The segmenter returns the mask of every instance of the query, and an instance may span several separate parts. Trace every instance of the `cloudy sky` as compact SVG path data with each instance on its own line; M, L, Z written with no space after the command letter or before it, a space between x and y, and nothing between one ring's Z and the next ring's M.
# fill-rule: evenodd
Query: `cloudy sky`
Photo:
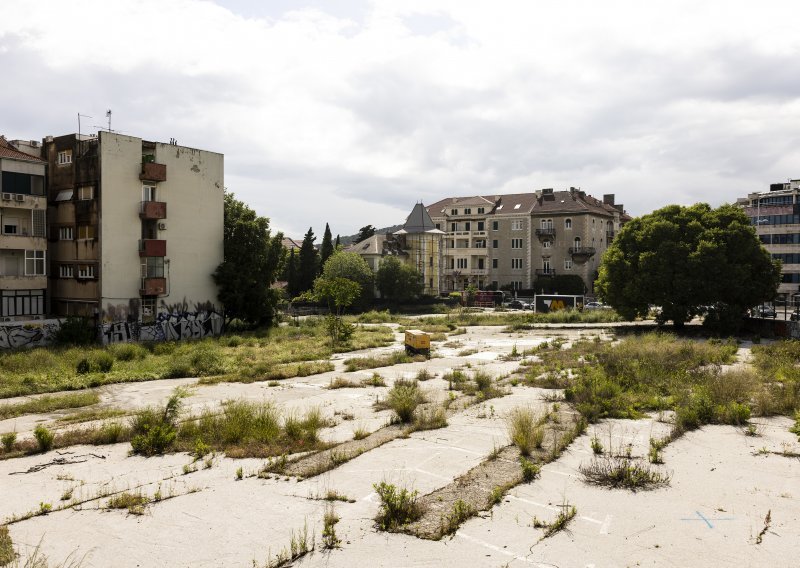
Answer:
M578 186L595 196L613 192L634 216L670 203L725 202L800 174L800 2L788 1L630 1L304 0L1 0L0 5L0 132L10 138L34 139L77 131L77 112L95 117L83 121L83 131L103 126L105 109L112 108L112 128L128 134L225 153L226 187L290 236L301 236L311 225L319 236L328 221L334 233L351 234L367 223L380 227L402 222L416 201L430 203L446 196L507 193Z

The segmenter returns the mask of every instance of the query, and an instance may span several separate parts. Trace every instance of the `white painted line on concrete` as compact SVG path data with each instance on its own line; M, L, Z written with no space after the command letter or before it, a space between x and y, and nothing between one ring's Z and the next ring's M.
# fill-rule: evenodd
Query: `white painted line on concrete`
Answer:
M467 535L461 531L457 531L456 536L488 549L492 550L520 561L535 565L541 568L552 568L551 565L540 564L516 553L504 549L500 547L468 535Z
M587 516L581 515L578 518L585 521L599 525L600 525L599 534L608 534L609 525L610 525L612 517L611 515L606 515L604 522ZM545 504L522 498L511 495L507 495L509 499L518 501L535 506L554 511L560 511L561 507Z
M600 530L600 534L609 534L609 530L612 519L612 515L608 514L607 514L602 525L601 526Z
M409 471L415 471L429 476L438 479L443 480L449 482L453 481L452 477L443 476L426 471L419 468L414 468Z

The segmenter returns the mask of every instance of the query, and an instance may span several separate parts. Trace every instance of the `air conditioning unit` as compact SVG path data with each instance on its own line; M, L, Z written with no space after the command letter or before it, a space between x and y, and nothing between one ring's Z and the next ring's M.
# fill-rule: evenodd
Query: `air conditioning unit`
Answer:
M159 222L158 225L158 229L161 230L166 230L167 228L167 227L166 223L162 222Z
M16 201L20 202L24 201L25 198L24 194L16 194L15 197Z
M2 199L5 200L12 200L12 194L10 193L2 193Z

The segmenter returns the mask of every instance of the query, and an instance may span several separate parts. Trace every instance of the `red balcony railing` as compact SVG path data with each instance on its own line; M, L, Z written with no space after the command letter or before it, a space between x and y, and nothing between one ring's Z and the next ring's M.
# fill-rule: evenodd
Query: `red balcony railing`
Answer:
M143 162L139 180L158 182L166 181L166 164L161 164L153 162Z
M150 220L158 220L167 218L167 205L165 202L153 201L144 201L140 203L140 210L139 214L140 218Z
M166 240L146 239L139 240L139 257L166 257Z
M166 278L157 278L142 278L141 281L140 295L145 296L157 296L166 294Z

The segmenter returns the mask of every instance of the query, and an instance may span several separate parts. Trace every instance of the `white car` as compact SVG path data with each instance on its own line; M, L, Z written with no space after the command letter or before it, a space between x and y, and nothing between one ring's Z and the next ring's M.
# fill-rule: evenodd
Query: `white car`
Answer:
M584 305L584 310L610 309L612 308L600 302L589 302L585 304Z

